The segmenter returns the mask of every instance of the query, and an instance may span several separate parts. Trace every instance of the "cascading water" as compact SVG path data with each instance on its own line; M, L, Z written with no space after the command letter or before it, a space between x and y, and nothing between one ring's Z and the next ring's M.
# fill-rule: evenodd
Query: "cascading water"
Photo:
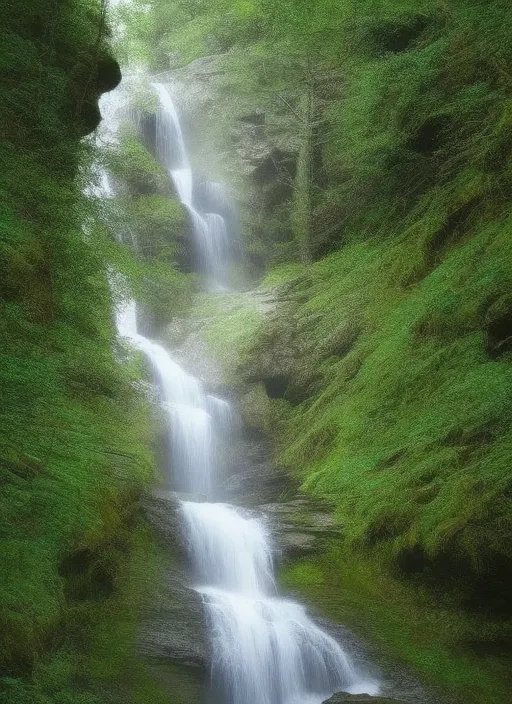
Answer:
M207 500L181 502L180 512L199 593L203 598L212 641L212 692L221 704L318 704L337 690L376 693L376 685L364 681L338 643L311 620L301 605L278 596L274 579L271 543L263 521L232 506L217 502L221 488L218 466L218 438L230 438L236 425L229 402L206 393L198 380L185 372L163 347L138 333L135 302L131 301L118 306L117 323L119 334L143 352L151 364L161 396L161 405L168 417L170 438L170 464L173 489ZM165 87L154 83L161 100L157 140L161 159L167 163L178 193L192 215L192 222L197 217L196 235L204 238L199 244L211 275L225 269L227 231L224 216L195 212L192 198L193 182L177 114ZM203 191L205 203L215 195L219 202L225 198L223 189L212 183ZM228 212L225 201L219 211Z
M207 278L212 289L223 289L227 287L228 272L231 255L231 239L229 235L229 224L226 217L226 210L230 210L224 189L221 185L213 182L199 185L206 197L204 202L207 209L203 210L200 203L196 202L194 176L190 163L177 110L166 87L160 83L151 84L159 97L156 125L156 144L160 160L168 170L179 197L189 214L195 241L198 268Z
M178 491L199 494L210 495L214 464L214 451L212 427L212 416L208 411L208 401L202 391L198 380L186 373L169 355L163 347L137 333L136 312L135 302L131 301L119 306L117 317L118 332L143 352L151 364L162 396L162 406L168 418L170 437L170 467L172 471L173 486Z
M184 530L198 585L197 591L202 594L212 635L213 654L212 681L224 704L287 704L318 703L337 690L358 691L375 691L375 687L363 682L338 643L314 624L299 604L277 597L273 573L271 545L263 523L257 518L244 516L240 509L221 503L183 501L181 507ZM118 330L144 353L153 366L162 394L163 409L172 409L169 415L172 438L172 463L175 487L190 494L200 494L210 499L215 492L214 451L213 438L216 428L229 433L232 414L226 401L204 394L199 383L172 360L164 348L137 333L135 305L131 302L120 307L117 318Z

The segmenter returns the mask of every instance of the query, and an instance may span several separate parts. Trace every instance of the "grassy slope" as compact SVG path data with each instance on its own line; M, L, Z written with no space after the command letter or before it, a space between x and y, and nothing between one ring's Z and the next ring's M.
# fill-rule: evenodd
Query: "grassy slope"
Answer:
M504 233L473 239L457 249L432 274L406 292L396 287L394 276L388 274L401 247L382 243L354 245L318 263L299 287L306 302L288 307L285 317L296 316L297 334L308 341L306 372L299 366L312 398L299 406L290 407L281 427L281 460L304 482L304 489L334 499L346 539L319 559L312 574L306 563L289 568L283 577L287 585L304 589L333 614L361 627L388 652L394 652L434 680L453 687L454 696L462 695L475 702L499 702L510 685L504 684L509 659L504 649L510 634L507 599L510 511L506 490L509 485L511 368L507 356L489 360L486 338L472 312L481 285L500 287L507 257ZM482 277L470 277L477 262Z
M279 432L280 458L310 491L333 499L345 530L343 543L313 566L306 564L286 570L285 582L313 594L332 611L362 625L377 640L437 680L453 687L453 697L476 702L503 702L508 690L504 675L509 658L512 513L510 504L512 392L512 259L510 99L512 52L509 41L512 17L505 3L456 2L433 4L374 2L370 9L340 18L341 61L347 75L344 98L326 108L320 175L328 184L317 192L315 252L332 251L289 282L288 302L282 304L252 353L256 359L266 345L280 344L278 330L294 321L294 338L302 352L292 375L294 393Z
M306 287L307 301L296 309L298 330L317 348L321 345L322 379L317 393L305 404L292 410L285 459L291 465L298 464L308 489L336 496L341 520L350 519L346 537L354 546L387 543L395 558L415 552L418 560L453 559L464 572L489 574L509 559L509 506L505 497L510 480L509 466L512 374L509 352L498 353L485 323L490 309L504 307L512 271L508 250L510 225L497 223L478 232L456 248L426 277L406 290L397 285L396 263L405 259L408 243L355 244L317 264Z

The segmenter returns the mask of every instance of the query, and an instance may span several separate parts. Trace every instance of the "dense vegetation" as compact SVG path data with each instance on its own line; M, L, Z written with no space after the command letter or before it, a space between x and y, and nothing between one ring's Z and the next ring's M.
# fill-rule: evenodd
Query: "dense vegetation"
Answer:
M136 128L133 120L128 114L121 121L118 138L114 144L103 144L99 154L114 184L114 192L110 198L100 201L102 218L105 228L118 241L111 247L110 260L116 262L117 270L126 276L130 282L132 294L144 309L144 323L154 331L159 331L175 317L187 311L194 288L195 277L191 270L189 228L183 207L174 193L168 175L150 152L145 142L144 131ZM141 112L142 122L146 112Z
M9 1L2 3L0 37L1 164L0 185L2 200L0 247L2 278L0 284L2 341L0 371L2 393L0 471L1 550L0 623L0 701L10 704L94 704L98 702L137 701L142 689L157 702L150 680L136 663L133 647L136 607L144 592L140 576L153 565L151 542L141 517L138 498L155 473L149 448L150 435L147 403L135 384L141 373L136 359L120 366L118 358L128 356L116 340L105 256L111 247L94 204L82 194L92 153L91 142L78 140L99 124L98 95L120 81L119 69L108 49L104 6L95 0L47 2Z
M510 579L512 574L510 486L512 355L511 155L512 15L509 3L499 0L452 0L448 2L303 0L186 2L152 0L151 11L134 22L130 48L157 70L182 65L204 54L221 53L241 96L256 94L264 111L271 111L269 96L279 94L293 116L300 145L296 153L293 194L280 210L279 241L267 242L267 263L287 264L267 278L269 285L282 284L278 309L266 324L246 360L246 378L263 378L268 395L279 457L308 490L334 501L345 539L314 567L306 562L287 571L288 584L314 592L315 579L332 591L342 588L359 615L371 606L373 635L471 701L503 701L503 677L510 655ZM270 232L275 232L275 211L264 214ZM246 228L247 245L254 247L253 234ZM455 651L460 660L447 667ZM338 601L337 614L348 618Z

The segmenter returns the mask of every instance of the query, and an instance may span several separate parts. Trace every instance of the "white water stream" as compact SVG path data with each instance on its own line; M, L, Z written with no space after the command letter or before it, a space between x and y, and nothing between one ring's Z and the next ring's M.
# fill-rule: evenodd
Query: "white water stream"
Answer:
M274 580L272 546L264 523L233 506L214 501L221 489L217 467L219 459L217 437L229 438L233 426L231 408L225 400L206 394L200 382L177 364L163 347L140 334L137 329L136 307L133 301L118 306L117 319L118 333L143 352L151 364L160 393L162 406L167 415L170 438L169 468L173 489L207 500L181 502L181 515L198 591L203 597L212 645L212 688L220 704L318 704L338 690L376 693L377 687L360 676L339 643L317 626L298 603L279 597ZM190 212L204 271L218 284L222 283L229 249L228 232L223 215L198 212L194 205L193 178L177 113L165 86L154 84L160 98L157 132L157 143L162 163L167 165L179 196ZM226 198L225 191L217 184L208 184L205 200L221 203Z
M167 169L175 186L179 198L188 211L195 239L198 268L207 278L212 289L224 289L227 285L231 252L228 225L224 214L227 198L222 184L213 182L198 184L198 189L207 195L203 200L205 205L213 210L204 211L197 201L193 172L190 163L178 114L167 88L161 83L151 84L159 97L156 125L156 144L161 162Z

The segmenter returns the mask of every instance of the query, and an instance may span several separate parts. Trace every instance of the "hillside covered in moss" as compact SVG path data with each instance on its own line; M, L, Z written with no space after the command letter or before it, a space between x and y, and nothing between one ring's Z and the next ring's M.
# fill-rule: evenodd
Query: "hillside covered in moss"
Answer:
M87 137L100 123L99 96L117 85L122 77L110 47L105 4L98 1L7 2L0 9L1 196L0 241L1 406L0 455L1 568L0 587L0 702L7 704L89 704L124 701L142 687L155 702L150 682L135 664L134 638L137 607L145 588L140 575L151 573L153 547L140 510L140 495L155 476L147 400L138 385L142 370L138 358L121 365L128 353L117 343L107 269L114 248L102 222L96 201L84 195L95 153L93 141Z

